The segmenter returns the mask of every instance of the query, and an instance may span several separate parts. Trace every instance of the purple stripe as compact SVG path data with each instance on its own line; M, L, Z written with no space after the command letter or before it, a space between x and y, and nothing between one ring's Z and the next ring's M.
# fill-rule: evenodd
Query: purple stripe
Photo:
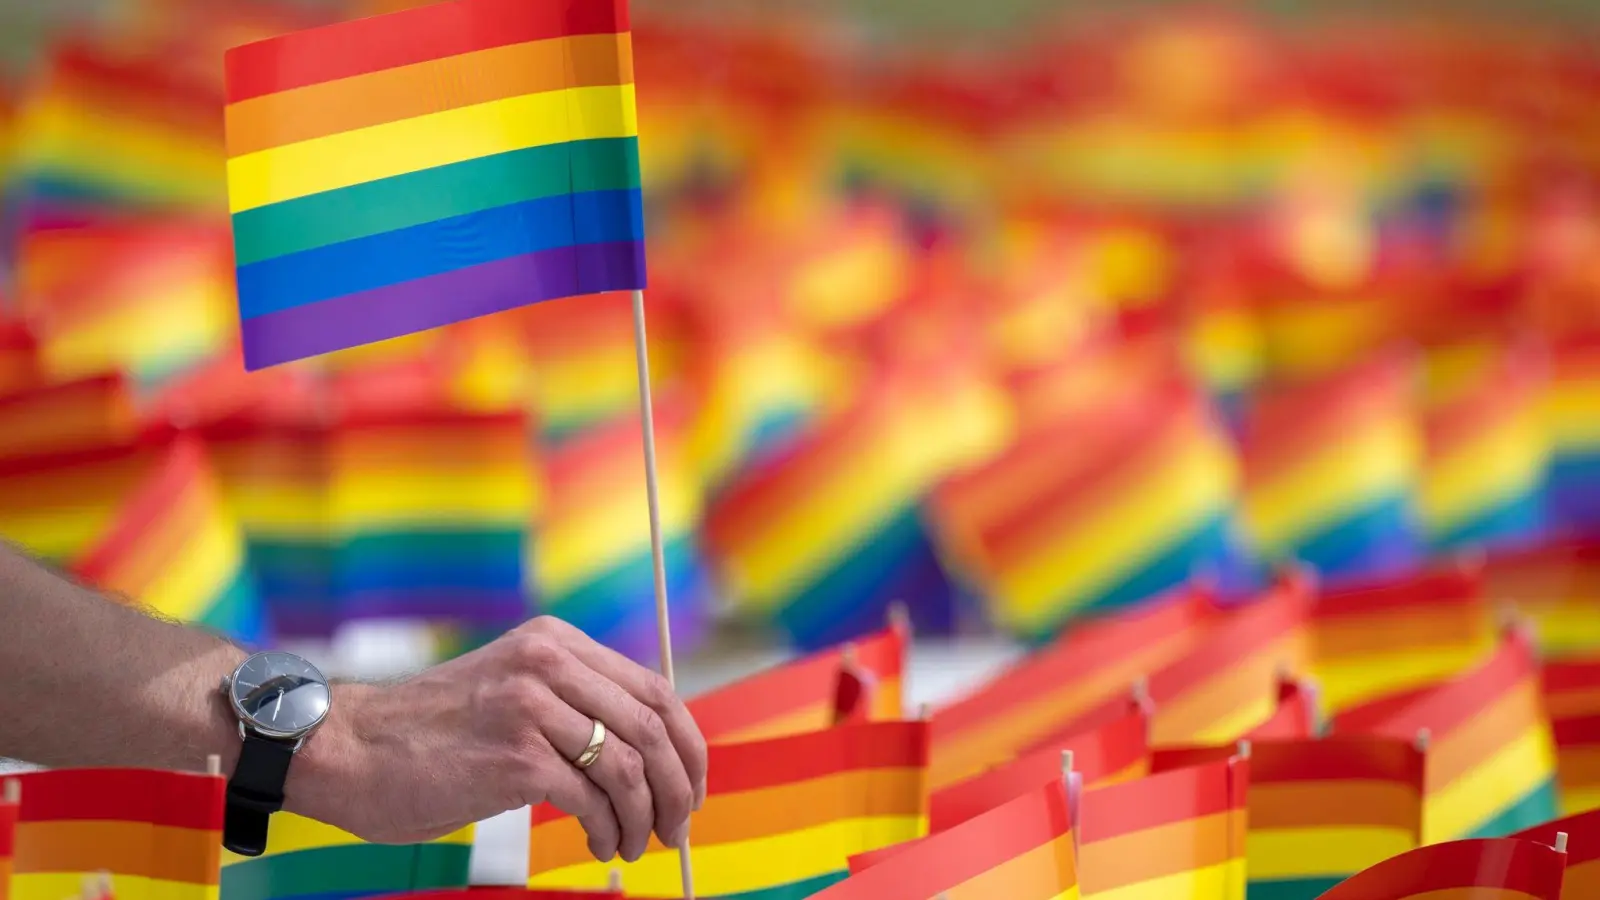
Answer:
M644 247L641 241L569 247L518 256L386 287L335 298L244 320L241 327L246 370L253 370L422 331L547 300L612 291L645 289L646 281Z

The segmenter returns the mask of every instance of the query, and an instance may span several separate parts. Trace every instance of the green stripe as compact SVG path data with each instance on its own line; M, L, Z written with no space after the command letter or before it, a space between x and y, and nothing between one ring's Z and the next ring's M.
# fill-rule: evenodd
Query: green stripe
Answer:
M237 213L232 217L237 265L242 266L316 248L514 204L568 193L639 188L638 139L629 137L570 142L499 154L344 188Z
M273 900L310 895L402 892L419 889L462 887L466 886L471 850L470 844L436 844L395 846L370 844L347 845L262 857L227 866L222 869L221 894L232 900Z
M398 557L416 559L449 559L455 561L473 561L487 556L494 558L509 556L520 558L524 552L527 538L525 531L500 527L480 528L469 526L459 529L449 529L371 533L348 537L338 547L339 560L346 565Z
M1558 818L1559 808L1555 784L1553 778L1541 785L1463 838L1500 838Z
M735 894L707 897L706 900L804 900L826 888L845 880L847 872L834 872L799 882Z
M1341 877L1314 877L1304 878L1249 882L1247 892L1247 900L1314 900L1346 879Z

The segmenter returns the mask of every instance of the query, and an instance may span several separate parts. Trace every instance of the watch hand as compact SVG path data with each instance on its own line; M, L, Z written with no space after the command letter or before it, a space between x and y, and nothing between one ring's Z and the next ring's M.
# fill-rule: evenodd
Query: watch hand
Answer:
M272 716L272 720L275 722L279 712L281 709L282 702L285 691L279 690L277 697L276 702Z

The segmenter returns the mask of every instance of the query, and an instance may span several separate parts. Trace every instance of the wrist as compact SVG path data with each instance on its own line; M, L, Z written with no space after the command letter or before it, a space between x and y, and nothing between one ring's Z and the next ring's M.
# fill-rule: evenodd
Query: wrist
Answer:
M285 786L285 811L336 826L347 822L351 802L361 802L360 777L370 770L368 760L370 743L366 735L362 713L375 688L359 684L334 684L331 689L331 701L327 718L306 740L290 767Z

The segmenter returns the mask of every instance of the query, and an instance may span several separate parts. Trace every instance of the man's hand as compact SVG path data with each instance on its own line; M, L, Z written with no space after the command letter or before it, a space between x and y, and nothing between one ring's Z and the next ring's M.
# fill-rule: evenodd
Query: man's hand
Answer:
M689 813L705 800L707 745L687 710L662 677L595 643L576 628L554 618L534 620L486 647L391 686L336 686L329 721L308 743L291 770L286 807L377 842L410 842L434 838L503 812L547 801L581 820L595 858L608 862L617 853L630 863L643 855L653 830L667 846L680 846L686 836ZM608 733L599 759L586 770L571 763L588 745L596 718Z

